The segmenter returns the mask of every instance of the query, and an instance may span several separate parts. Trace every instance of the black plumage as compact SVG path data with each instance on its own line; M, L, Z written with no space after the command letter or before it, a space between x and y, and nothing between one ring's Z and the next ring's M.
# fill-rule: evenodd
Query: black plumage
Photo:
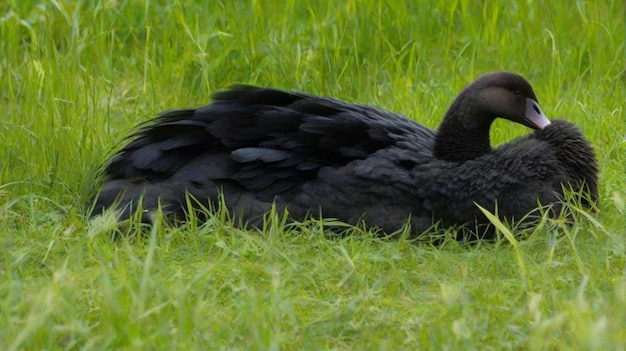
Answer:
M365 223L391 234L409 222L414 233L424 232L436 224L474 228L489 224L476 203L510 221L520 220L541 205L552 205L557 211L562 204L564 186L585 192L589 201L597 199L597 166L591 146L576 126L561 119L550 123L541 111L531 86L521 76L507 72L496 72L481 77L462 91L452 104L436 132L400 115L374 108L311 95L249 86L237 86L215 94L213 103L200 108L168 111L140 127L130 142L109 160L103 169L104 185L96 200L94 214L114 206L120 210L120 219L128 218L140 200L147 215L159 205L171 216L185 220L187 193L208 207L223 194L226 206L235 217L250 225L259 225L274 202L279 210L287 209L293 219L302 220L309 216L332 217L351 224ZM489 128L497 116L537 129L531 134L493 150L490 145Z

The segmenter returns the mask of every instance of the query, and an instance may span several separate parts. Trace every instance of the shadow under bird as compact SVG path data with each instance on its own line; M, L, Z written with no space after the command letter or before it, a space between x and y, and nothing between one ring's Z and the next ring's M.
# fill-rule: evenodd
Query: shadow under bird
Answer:
M96 198L92 216L114 207L120 220L128 219L141 203L144 222L149 222L157 208L162 208L167 217L185 221L188 210L188 195L206 207L216 206L221 194L228 211L248 226L260 226L266 213L275 205L279 211L287 210L291 219L303 220L310 216L336 219L351 224L364 224L391 234L409 223L414 234L426 232L435 226L468 228L477 232L490 223L477 204L508 221L520 221L530 214L538 214L540 205L549 205L555 217L565 201L564 187L585 194L587 205L597 200L597 162L590 144L574 124L561 120L549 121L542 111L531 85L521 76L508 72L494 72L482 76L465 88L452 103L436 131L403 116L372 107L343 102L335 99L253 86L235 86L214 95L212 103L201 108L171 110L140 126L124 147L108 160L103 169L104 186ZM503 118L535 129L533 133L494 149L490 146L489 127L496 118Z

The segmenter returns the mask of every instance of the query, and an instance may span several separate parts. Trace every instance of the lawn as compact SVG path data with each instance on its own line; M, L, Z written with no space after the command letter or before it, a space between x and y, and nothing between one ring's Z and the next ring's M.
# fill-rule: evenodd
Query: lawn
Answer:
M0 98L4 106L0 126L0 350L113 350L199 349L286 350L550 349L617 350L626 348L626 124L625 120L626 80L625 14L623 1L503 1L433 0L403 1L231 0L198 2L137 0L51 1L7 1L0 3ZM262 230L240 230L219 213L205 224L192 222L183 229L159 225L146 230L127 229L115 240L116 226L107 217L91 222L84 213L100 165L137 124L169 108L200 106L209 102L211 93L239 82L308 92L395 111L435 128L458 91L482 73L505 69L520 73L532 83L546 115L575 121L594 145L600 167L599 213L577 212L575 224L566 227L560 218L540 226L527 239L462 245L446 239L438 246L402 239L388 240L354 227L351 235L337 238L324 231L323 222L290 223L274 213ZM490 136L496 145L528 133L528 128L497 120Z

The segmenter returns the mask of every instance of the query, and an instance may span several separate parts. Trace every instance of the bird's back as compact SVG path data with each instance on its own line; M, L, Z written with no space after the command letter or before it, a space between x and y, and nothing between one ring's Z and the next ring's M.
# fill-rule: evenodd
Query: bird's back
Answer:
M198 109L174 110L166 112L141 126L127 145L111 158L104 168L105 183L96 203L96 214L118 202L120 208L137 203L143 195L143 208L154 209L161 202L162 207L178 215L183 215L186 192L202 202L216 200L221 191L230 210L245 220L255 222L275 203L282 208L289 205L293 217L303 217L321 202L316 198L307 198L306 191L315 186L321 170L332 173L360 160L370 159L393 148L400 150L394 162L398 163L432 155L432 144L435 132L402 116L370 107L345 103L334 99L248 86L237 86L214 95L214 103ZM317 189L315 196L333 196ZM122 213L122 217L129 217L132 206ZM329 213L329 216L340 217L340 213ZM346 182L357 181L345 178Z

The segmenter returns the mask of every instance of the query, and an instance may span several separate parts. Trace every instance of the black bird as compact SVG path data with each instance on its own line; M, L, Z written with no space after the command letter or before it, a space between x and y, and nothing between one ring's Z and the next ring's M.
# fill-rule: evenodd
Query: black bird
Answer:
M479 228L489 224L477 204L509 221L519 221L542 205L551 205L556 214L564 202L564 187L586 193L589 203L597 199L597 166L592 148L576 126L563 120L549 121L541 110L531 85L519 75L508 72L496 72L482 76L463 90L450 106L438 130L433 130L397 114L379 109L301 93L249 86L236 86L213 95L213 103L200 108L172 110L141 126L132 136L132 140L109 160L103 168L104 186L96 199L93 215L112 207L118 209L119 220L128 219L141 201L144 221L150 222L151 214L160 206L168 216L184 221L188 207L188 194L206 207L215 205L221 193L231 214L248 225L259 226L273 203L281 211L286 209L293 220L304 220L307 216L335 218L351 224L362 223L390 234L409 222L414 233L423 233L438 224L443 227ZM498 116L537 130L531 134L495 149L490 146L489 131L492 123Z

